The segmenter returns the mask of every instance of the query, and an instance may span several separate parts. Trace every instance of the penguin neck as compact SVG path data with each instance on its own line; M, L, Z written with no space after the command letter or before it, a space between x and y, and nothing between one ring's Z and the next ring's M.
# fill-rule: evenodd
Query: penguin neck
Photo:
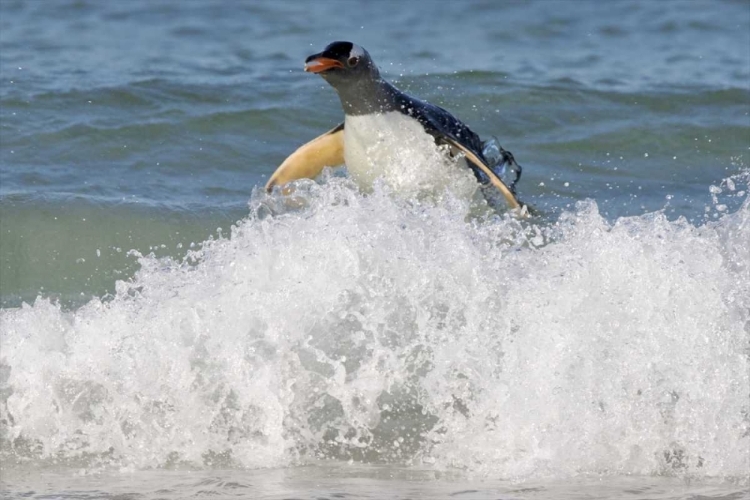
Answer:
M398 90L388 82L379 77L378 78L362 80L344 87L336 89L344 111L346 115L361 115L377 113L384 113L398 109L397 100Z

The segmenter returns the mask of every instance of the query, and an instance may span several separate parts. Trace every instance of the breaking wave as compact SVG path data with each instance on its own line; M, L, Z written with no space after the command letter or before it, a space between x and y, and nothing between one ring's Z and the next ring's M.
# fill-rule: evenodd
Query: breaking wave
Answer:
M0 452L4 460L135 468L172 467L277 467L319 458L420 464L511 477L569 476L580 473L665 474L746 478L750 465L750 203L736 185L747 181L747 176L730 180L732 195L744 197L739 209L699 226L658 212L607 222L593 201L581 202L554 221L520 221L510 216L478 214L467 203L447 195L430 203L395 199L380 185L365 197L345 178L332 177L321 185L302 180L292 196L253 194L249 216L234 226L229 236L210 240L181 259L138 256L141 267L132 280L118 282L116 292L69 312L43 296L22 308L1 310L2 350L0 357Z

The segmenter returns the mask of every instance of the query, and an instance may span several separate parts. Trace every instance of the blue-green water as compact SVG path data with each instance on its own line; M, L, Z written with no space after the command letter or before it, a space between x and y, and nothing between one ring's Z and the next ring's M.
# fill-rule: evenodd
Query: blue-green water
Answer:
M750 207L748 199L750 140L750 3L743 1L322 2L0 1L0 457L12 491L67 494L88 484L62 481L56 469L104 473L118 495L131 476L154 468L163 471L154 484L180 484L188 470L230 469L231 483L255 485L258 499L334 494L306 484L310 459L329 477L347 478L345 494L371 496L383 484L412 498L425 480L449 473L478 485L476 495L551 498L572 495L578 478L604 477L607 494L582 484L593 495L672 498L695 495L737 498L750 470ZM525 168L518 194L540 213L530 220L477 212L448 192L428 200L407 200L383 187L364 195L340 171L300 185L292 196L264 194L262 185L289 152L342 120L336 93L316 76L302 72L303 59L338 38L366 46L386 77L406 91L449 109L484 137L496 136ZM542 483L520 494L514 485L483 490L477 479ZM242 480L242 470L272 467L284 481ZM48 489L28 478L42 469L57 478ZM434 499L466 488L448 482L427 496ZM627 475L650 485L631 495ZM234 495L208 480L215 494ZM130 491L150 497L160 488ZM673 477L691 480L674 490ZM169 485L173 497L189 493Z

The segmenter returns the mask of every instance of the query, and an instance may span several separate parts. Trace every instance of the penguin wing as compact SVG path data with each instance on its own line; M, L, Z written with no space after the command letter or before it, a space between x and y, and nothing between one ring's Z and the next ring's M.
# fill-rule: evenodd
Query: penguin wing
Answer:
M444 109L426 102L418 101L412 98L410 109L424 126L426 131L435 138L437 145L446 144L464 153L469 164L474 169L483 172L496 189L501 193L506 200L510 208L514 209L522 206L511 189L503 181L488 165L481 154L482 146L481 140L477 134L470 130L467 126Z
M500 192L506 200L511 209L520 208L521 204L507 185L497 175L478 155L455 139L445 135L436 135L436 143L441 144L441 143L448 144L464 153L465 157L474 167L479 169L488 177L490 181Z
M320 174L324 167L344 164L344 122L334 128L300 147L288 157L276 170L266 184L265 189L270 192L274 186L281 185L302 178L313 178Z

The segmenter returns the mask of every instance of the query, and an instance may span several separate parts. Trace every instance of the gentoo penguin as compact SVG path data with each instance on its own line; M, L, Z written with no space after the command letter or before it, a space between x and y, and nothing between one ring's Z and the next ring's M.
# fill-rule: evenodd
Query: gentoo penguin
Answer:
M345 163L351 176L361 185L371 184L380 172L378 161L388 157L388 149L404 141L419 145L424 138L429 138L429 147L441 146L452 155L465 155L464 164L471 169L479 182L484 185L492 184L504 197L510 208L520 208L521 204L516 197L513 188L520 175L520 170L511 153L501 148L499 161L491 166L483 153L483 143L478 135L446 110L403 93L383 79L367 51L351 42L338 41L330 44L321 52L307 57L304 71L318 74L337 90L345 115L345 122L299 148L280 165L266 185L267 190L300 178L315 178L325 166L335 166ZM517 178L509 186L495 173L507 165L514 169Z

